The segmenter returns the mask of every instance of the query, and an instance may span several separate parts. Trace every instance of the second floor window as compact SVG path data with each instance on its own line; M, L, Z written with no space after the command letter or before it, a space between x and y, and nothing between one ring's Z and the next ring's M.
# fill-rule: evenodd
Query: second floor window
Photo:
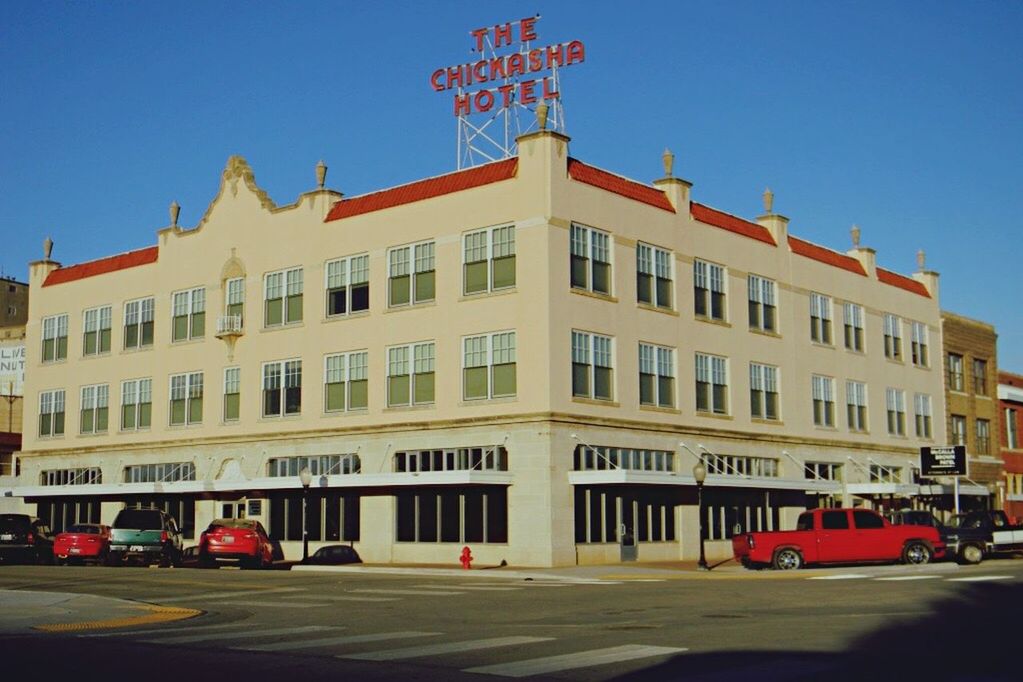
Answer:
M816 426L834 427L835 423L834 418L835 405L834 400L834 379L830 377L812 375L812 384L813 422Z
M65 430L65 390L44 391L40 395L39 434L42 437L63 435Z
M435 342L428 342L388 348L388 406L403 406L413 404L429 404L435 401Z
M1011 408L1004 409L1004 419L1006 427L1006 444L1008 449L1015 449L1020 447L1020 443L1018 427L1018 412Z
M123 380L121 395L121 430L127 431L131 430L148 429L151 425L152 403L152 379Z
M956 415L954 414L950 416L950 428L952 445L966 445L966 417L962 415Z
M964 391L964 360L962 355L952 353L948 353L948 386L951 391Z
M240 416L240 368L236 367L226 368L224 372L223 399L224 403L223 408L223 421L228 422L237 421Z
M605 232L573 223L570 236L571 246L570 278L572 287L607 295L611 295L611 258L610 235Z
M848 381L846 384L847 406L847 420L849 431L863 432L867 430L867 392L865 383L854 381Z
M573 396L602 400L613 400L613 343L610 337L574 331L572 331L572 360L573 364L572 383Z
M369 310L369 255L358 255L331 261L326 264L327 316L331 317Z
M864 349L864 317L863 306L856 304L846 302L843 307L844 311L844 334L845 348L853 351L862 352Z
M672 274L672 259L671 252L639 242L637 246L637 301L662 308L671 309L673 305L672 300L673 279Z
M810 293L810 328L812 341L823 344L832 344L831 298L820 294Z
M466 337L463 342L463 399L474 400L514 396L517 391L517 365L516 336L515 332L500 332L492 334Z
M913 322L911 328L911 359L913 364L917 366L924 367L928 366L929 362L928 345L928 334L926 325L919 322Z
M974 359L972 364L973 386L974 393L978 395L987 395L987 361L980 359Z
M198 372L171 376L170 389L170 425L198 424L202 422L203 402L203 373Z
M268 327L285 325L301 322L303 318L303 297L304 285L302 268L295 268L266 274L264 281L265 304L264 326Z
M107 432L108 426L109 385L82 386L81 397L80 422L80 434Z
M471 232L463 236L463 254L464 258L463 275L463 291L467 295L512 287L516 285L516 255L514 226L502 226Z
M888 432L890 435L905 436L906 432L905 427L905 391L893 388L886 388L886 395L887 421Z
M83 355L95 355L109 352L111 340L111 320L112 310L110 305L84 311Z
M914 398L915 410L915 418L916 436L919 438L932 438L932 423L931 396L924 394L915 394Z
M674 379L674 349L641 343L639 347L640 385L640 404L663 407L674 407L675 384Z
M44 318L42 322L43 332L42 362L50 362L66 359L67 355L68 320L68 314L63 314Z
M297 414L301 414L302 360L287 360L267 363L263 365L263 386L262 417L277 417Z
M717 414L728 414L727 395L727 358L697 353L695 357L696 383L696 408L698 412L707 412Z
M980 455L990 455L990 421L983 419L976 419L976 452Z
M750 393L751 417L757 419L775 420L779 419L778 404L778 371L777 367L755 363L750 363Z
M205 288L201 287L186 291L173 293L173 312L172 341L201 338L204 336L205 322Z
M885 356L890 359L900 361L902 360L901 331L901 319L897 316L890 314L884 314L884 342Z
M776 307L776 283L772 280L755 275L748 275L749 325L751 329L773 332L777 330Z
M368 380L367 375L368 353L364 351L328 355L325 360L325 412L336 412L365 409L368 404Z
M152 346L154 338L154 298L150 297L127 302L124 308L124 349Z
M389 251L389 306L396 307L435 300L435 243L431 241L404 247L394 248Z

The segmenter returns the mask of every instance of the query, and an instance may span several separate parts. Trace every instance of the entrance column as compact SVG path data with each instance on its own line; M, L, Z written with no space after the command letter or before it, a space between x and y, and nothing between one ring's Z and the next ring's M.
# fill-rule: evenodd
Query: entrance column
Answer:
M395 518L396 498L392 495L363 495L360 502L360 528L359 553L362 560L367 563L392 563L393 545L395 541Z

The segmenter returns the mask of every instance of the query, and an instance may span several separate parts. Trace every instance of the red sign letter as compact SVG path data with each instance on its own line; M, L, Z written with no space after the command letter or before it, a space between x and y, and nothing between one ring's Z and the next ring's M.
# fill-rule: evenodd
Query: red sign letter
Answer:
M514 88L514 84L506 84L498 87L498 91L502 94L503 100L502 107L505 108L509 107L511 102L511 95Z
M542 98L545 100L559 98L560 95L558 91L553 89L554 85L552 77L544 77L542 82L543 88L543 93Z
M535 32L535 23L537 19L534 15L534 17L525 18L520 21L520 41L525 42L535 40L537 36Z
M481 90L475 94L475 105L478 112L487 112L492 108L495 100L493 93L489 90Z
M570 65L576 62L582 62L585 58L584 46L582 42L578 41L571 41L568 46L568 50L567 65Z
M484 49L484 38L488 32L488 28L481 28L471 31L471 35L475 38L476 51L482 53Z
M536 82L535 80L531 80L527 81L520 82L520 102L523 104L531 104L537 101L534 90Z
M534 72L542 70L543 66L543 50L539 49L533 49L529 51L528 56L529 71Z
M432 86L435 91L441 91L445 89L443 85L440 84L439 79L444 75L445 71L444 69L437 69L431 76L430 81Z
M510 23L507 23L502 26L500 25L494 27L494 47L497 48L503 45L511 45L512 41L512 27Z
M462 115L470 115L470 96L466 94L464 95L454 95L454 114L456 117Z

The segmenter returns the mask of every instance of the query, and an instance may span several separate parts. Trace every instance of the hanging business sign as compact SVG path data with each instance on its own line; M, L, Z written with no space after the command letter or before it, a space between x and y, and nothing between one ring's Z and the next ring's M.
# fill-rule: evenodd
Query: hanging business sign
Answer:
M585 61L585 45L579 40L533 48L533 42L537 40L536 26L539 16L535 16L471 31L475 60L459 65L436 69L430 76L431 87L438 92L453 91L453 112L456 117L507 109L516 103L526 105L559 98L556 74L557 69Z
M967 459L965 446L957 445L955 446L942 446L920 447L920 455L921 475L925 477L952 476L967 476Z

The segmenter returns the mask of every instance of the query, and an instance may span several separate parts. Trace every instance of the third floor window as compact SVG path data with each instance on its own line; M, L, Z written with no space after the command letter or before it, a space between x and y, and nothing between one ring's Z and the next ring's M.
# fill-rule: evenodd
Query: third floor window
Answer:
M669 251L645 244L639 243L637 247L637 301L662 308L671 309L673 305L672 300L673 279L672 274L672 257Z
M611 295L611 256L610 235L606 232L574 224L571 227L571 252L570 275L572 287L607 295Z
M67 356L68 314L64 314L43 318L42 323L43 333L42 362L50 362L65 359Z
M411 305L435 300L435 242L430 241L418 244L390 249L388 257L389 267L389 295L388 304L392 307Z
M828 345L832 344L832 331L831 298L817 293L810 293L810 322L811 338L814 342Z
M725 303L725 270L723 266L699 260L695 260L694 265L694 308L696 316L722 321L726 320Z
M844 309L844 334L845 348L853 351L862 352L864 349L864 316L863 307L857 304L846 302L843 307Z
M748 275L749 328L772 332L777 331L776 306L776 283L772 280L755 275Z
M898 316L890 314L884 314L884 344L885 356L890 359L900 361L902 360L901 331L901 320Z
M85 310L83 324L83 355L95 355L110 352L112 310L111 305Z
M924 367L928 366L929 362L928 339L928 330L925 324L918 322L912 322L911 329L911 359L913 364L917 366Z
M964 390L964 360L962 355L954 353L949 353L947 357L948 359L948 386L950 390L960 392Z
M153 345L154 335L154 298L150 297L126 302L124 309L124 348L140 348Z
M475 231L463 236L463 250L464 262L463 277L464 293L468 295L512 287L516 285L516 251L514 226L502 226Z
M364 254L330 261L326 264L327 316L331 317L369 310L369 256Z
M303 301L304 281L302 268L295 268L265 274L264 282L265 305L264 318L264 326L268 327L285 325L297 323L303 321Z
M193 289L174 293L172 300L173 312L172 341L179 341L204 337L205 321L205 288L200 287Z
M976 395L987 395L987 361L980 359L974 359L972 365L973 390Z

